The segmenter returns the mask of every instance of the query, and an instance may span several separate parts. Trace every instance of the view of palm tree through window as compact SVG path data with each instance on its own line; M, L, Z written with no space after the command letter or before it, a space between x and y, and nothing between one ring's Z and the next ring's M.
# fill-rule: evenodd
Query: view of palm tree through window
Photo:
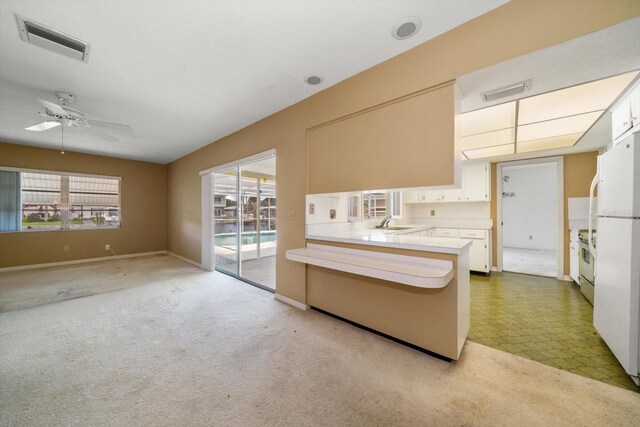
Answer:
M275 290L276 219L276 194L275 157L235 167L225 171L215 173L213 194L215 263L216 269Z

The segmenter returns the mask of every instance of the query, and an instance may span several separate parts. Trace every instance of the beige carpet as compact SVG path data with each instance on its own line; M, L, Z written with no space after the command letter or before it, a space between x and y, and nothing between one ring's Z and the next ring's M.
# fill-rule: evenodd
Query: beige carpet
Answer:
M273 300L273 295L218 273L208 273L166 256L116 262L120 274L91 274L90 268L84 270L84 281L100 282L117 280L119 276L162 270L168 274L136 287L0 314L0 426L185 425L513 425L640 425L640 395L470 342L466 344L460 362L446 363L313 311L301 312ZM52 269L49 276L50 282L73 276L67 269Z

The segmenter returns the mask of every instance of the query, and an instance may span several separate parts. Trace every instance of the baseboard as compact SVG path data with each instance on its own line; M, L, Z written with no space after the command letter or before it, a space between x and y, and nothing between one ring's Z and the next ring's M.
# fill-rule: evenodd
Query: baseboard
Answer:
M274 296L275 299L279 301L289 305L295 308L305 311L310 309L310 306L307 305L299 302L290 298L284 296L280 294L276 293Z
M114 255L102 257L81 259L75 260L46 263L6 267L0 268L0 272L7 272L43 268L61 266L79 264L120 259L139 257L155 255L162 255L166 254L166 251L156 251L150 252L119 255Z
M564 281L573 282L574 282L573 278L569 277L571 276L565 275L564 275L562 280Z
M171 256L175 258L195 266L199 268L201 268L201 264L187 258L181 256L170 251L166 251L166 254Z

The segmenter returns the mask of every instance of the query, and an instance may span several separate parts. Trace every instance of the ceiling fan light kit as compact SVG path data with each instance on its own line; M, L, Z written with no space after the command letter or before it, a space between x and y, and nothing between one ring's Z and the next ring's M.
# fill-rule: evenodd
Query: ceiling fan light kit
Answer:
M81 110L68 106L76 101L76 97L71 94L63 92L54 92L61 105L38 98L35 99L44 107L45 111L39 114L47 118L45 122L24 128L25 130L38 132L42 132L58 126L73 128L85 131L99 138L112 142L119 141L119 139L96 128L98 127L107 128L115 130L131 132L131 128L127 125L96 120L88 119Z

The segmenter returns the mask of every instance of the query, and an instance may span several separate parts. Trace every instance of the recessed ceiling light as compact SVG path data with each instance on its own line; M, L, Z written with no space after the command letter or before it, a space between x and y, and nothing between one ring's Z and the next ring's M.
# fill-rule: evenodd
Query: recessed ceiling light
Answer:
M395 25L392 30L392 36L399 40L403 40L411 37L414 35L420 30L422 23L421 19L418 17L412 16L404 19Z
M323 77L316 75L313 75L305 77L304 81L308 84L311 85L317 85L323 82Z

